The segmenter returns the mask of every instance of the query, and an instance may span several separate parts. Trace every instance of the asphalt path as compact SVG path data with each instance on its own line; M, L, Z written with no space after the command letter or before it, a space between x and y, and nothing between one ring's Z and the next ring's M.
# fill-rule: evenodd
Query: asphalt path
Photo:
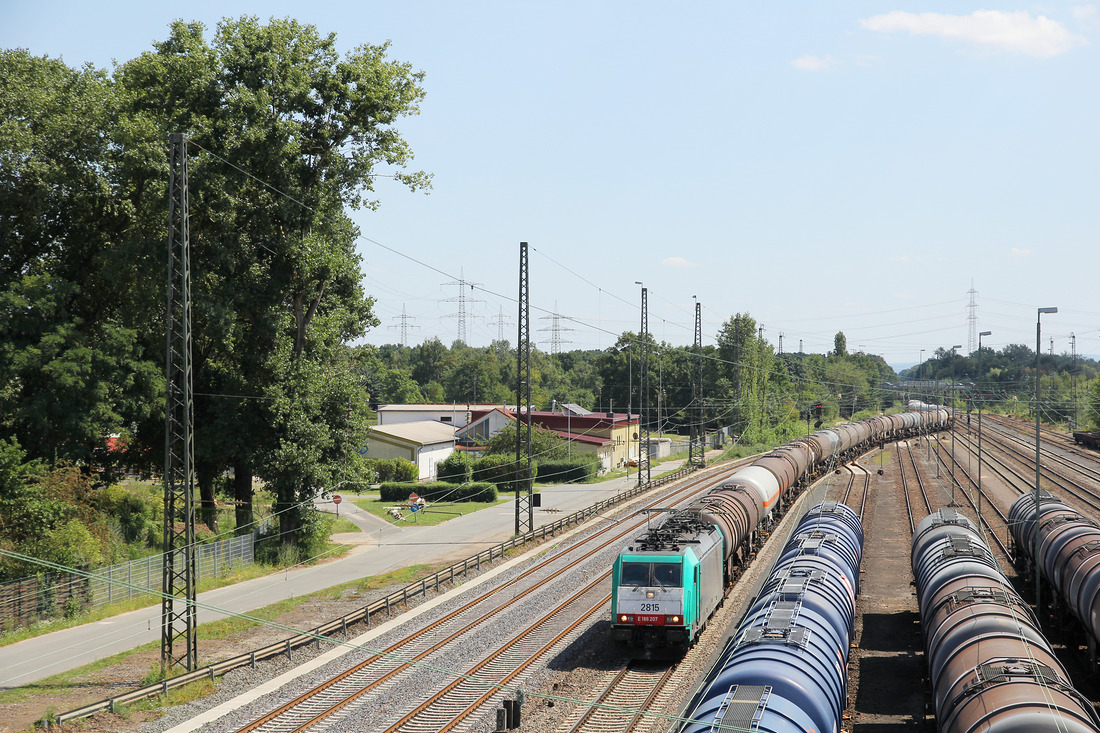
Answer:
M418 525L408 520L398 527L356 508L349 495L343 494L344 499L338 511L364 531L333 536L335 541L353 545L348 554L328 562L295 568L199 594L198 601L219 611L200 608L197 612L198 623L205 623L369 576L379 575L410 565L459 561L514 535L515 515L514 503L504 503L432 526ZM0 689L27 686L45 678L160 639L160 603L96 622L54 632L0 647ZM542 506L534 511L535 527L550 523L637 484L636 475L592 484L541 487ZM680 468L682 461L672 461L652 466L652 477ZM335 512L335 504L323 503L320 508Z

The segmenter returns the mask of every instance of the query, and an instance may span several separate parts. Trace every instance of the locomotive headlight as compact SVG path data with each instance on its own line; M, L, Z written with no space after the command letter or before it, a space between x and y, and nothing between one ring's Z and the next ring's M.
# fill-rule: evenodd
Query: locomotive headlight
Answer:
M656 592L652 590L648 590L647 592L646 590L646 597L647 599L651 599L655 598L656 594Z
M624 614L619 617L620 622L624 622L628 621L628 616Z
M672 622L675 623L679 623L680 621L680 617L678 616L672 616Z

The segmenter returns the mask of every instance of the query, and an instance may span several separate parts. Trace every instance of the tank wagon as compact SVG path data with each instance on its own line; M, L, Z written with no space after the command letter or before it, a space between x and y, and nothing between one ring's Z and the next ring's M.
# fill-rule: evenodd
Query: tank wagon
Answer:
M846 702L847 662L853 629L863 537L859 517L847 506L831 500L817 506L803 516L711 678L696 698L688 723L680 728L681 733L708 733L718 730L793 733L838 731Z
M1100 432L1091 431L1074 431L1073 436L1075 443L1100 451Z
M1035 562L1057 598L1056 606L1069 612L1084 627L1090 656L1096 662L1097 643L1100 638L1100 529L1095 522L1083 516L1046 491L1041 491L1039 497L1039 517L1036 523L1035 496L1032 492L1019 497L1010 508L1009 519L1015 556L1031 570ZM1037 559L1035 553L1036 532L1039 546Z
M618 555L612 570L612 639L640 657L675 656L684 652L695 640L769 530L805 486L825 472L864 453L874 445L948 427L949 413L941 409L879 416L815 432L776 449L754 460L684 509L670 512Z
M949 410L951 409L947 406L936 404L931 404L918 400L909 400L907 404L907 409L911 411L931 411L944 409Z
M1065 670L1051 648L1026 602L1016 593L971 521L953 509L943 509L922 519L914 531L911 555L939 733L1035 733L1045 731L1083 733L1100 731L1100 724L1090 702L1074 689Z

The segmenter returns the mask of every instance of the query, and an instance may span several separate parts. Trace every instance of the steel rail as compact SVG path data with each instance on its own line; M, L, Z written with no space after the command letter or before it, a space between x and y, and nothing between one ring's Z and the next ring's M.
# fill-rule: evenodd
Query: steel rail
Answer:
M404 715L395 723L385 729L386 733L395 733L399 730L425 730L431 733L443 733L450 730L495 695L580 625L602 609L611 599L611 593L602 593L594 603L588 603L588 608L578 613L572 608L611 576L610 568L550 612L528 626L506 645L499 648ZM574 618L566 626L547 641L543 641L551 617L567 614ZM444 697L453 692L459 699L441 703ZM476 686L478 691L459 690L464 685ZM537 645L534 651L522 649L527 644ZM492 681L479 676L493 674ZM461 708L458 713L451 712L447 709ZM488 685L488 691L478 692Z
M630 713L625 710L648 710L657 695L668 682L676 669L675 665L667 665L662 669L646 668L643 663L633 661L621 669L596 698L595 703L587 708L577 722L569 728L568 733L631 733L641 716L638 712Z

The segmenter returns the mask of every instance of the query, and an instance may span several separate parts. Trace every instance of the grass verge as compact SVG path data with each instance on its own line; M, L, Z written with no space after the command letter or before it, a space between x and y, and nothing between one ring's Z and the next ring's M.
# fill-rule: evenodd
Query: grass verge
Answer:
M0 634L0 647L46 634L98 621L160 603L160 597L150 594L142 594L133 598L79 613L69 618L45 619L24 627L16 628ZM201 579L197 585L198 593L228 586L290 569L285 567L254 563L237 566L232 573L218 577ZM319 555L302 564L340 557L350 551L350 545L327 543ZM333 532L360 532L359 528L345 518L333 519Z
M422 511L410 512L407 505L398 505L393 502L384 502L380 500L356 499L352 502L362 510L384 519L392 524L403 526L414 526L418 525L429 526L444 522L457 516L461 516L511 501L511 495L500 498L497 502L462 502L430 504ZM396 520L388 514L389 509L396 506L400 509L402 520Z
M27 626L10 630L0 635L0 647L53 632L95 622L114 616L161 603L159 596L143 594L136 597L77 614L70 618L58 618L39 621ZM267 565L251 564L238 566L232 573L220 577L203 579L197 585L197 592L203 592L261 577L284 569Z

